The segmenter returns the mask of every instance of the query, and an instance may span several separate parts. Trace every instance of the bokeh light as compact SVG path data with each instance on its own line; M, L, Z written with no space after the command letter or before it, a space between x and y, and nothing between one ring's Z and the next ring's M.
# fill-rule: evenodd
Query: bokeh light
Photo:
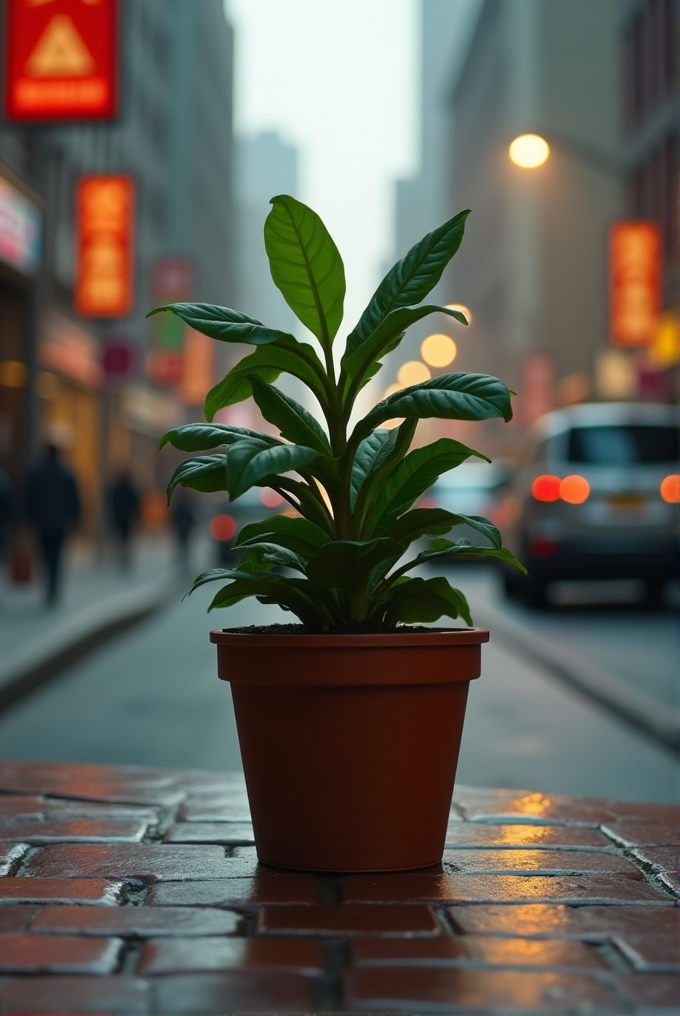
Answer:
M660 485L660 492L662 499L668 503L676 503L680 502L680 475L672 474L664 478Z
M413 360L405 363L400 367L397 375L398 381L403 388L412 385L424 382L431 378L431 373L427 366L420 361Z
M447 366L453 362L457 354L457 346L453 339L448 335L441 333L434 333L427 337L423 342L421 346L421 355L424 361L432 367L439 368Z
M590 486L587 480L583 477L577 474L573 474L563 478L559 486L559 495L562 500L571 504L580 504L586 501L590 493Z
M522 168L536 168L544 164L548 158L550 151L548 143L540 136L533 134L525 134L515 138L509 146L509 155L512 162Z
M270 508L275 508L283 503L284 499L278 492L270 488L266 487L267 488L262 488L259 494L259 499L264 506Z
M550 474L543 474L534 478L531 485L531 493L536 500L544 502L553 502L558 500L560 496L560 477Z
M236 523L233 517L225 513L214 516L210 523L210 532L212 537L219 542L229 542L236 535Z

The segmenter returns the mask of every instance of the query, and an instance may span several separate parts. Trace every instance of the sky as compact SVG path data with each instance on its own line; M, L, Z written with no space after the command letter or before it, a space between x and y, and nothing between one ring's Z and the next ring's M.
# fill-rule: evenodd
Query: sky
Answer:
M299 147L301 176L299 197L321 215L345 261L348 291L342 335L351 330L376 286L393 251L394 180L412 175L418 171L418 0L225 0L226 10L236 32L235 97L236 136L249 137L263 130L277 130L286 142Z

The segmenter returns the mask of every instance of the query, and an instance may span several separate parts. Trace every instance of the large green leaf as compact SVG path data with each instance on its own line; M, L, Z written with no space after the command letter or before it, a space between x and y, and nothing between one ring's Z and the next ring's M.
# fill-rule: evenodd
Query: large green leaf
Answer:
M362 420L357 424L353 438L362 437L386 420L394 418L438 418L476 421L498 417L508 421L513 417L509 390L503 382L492 376L458 372L439 376L425 382L402 389L381 402Z
M228 308L202 303L177 303L155 308L147 317L164 312L171 312L197 331L220 341L257 345L273 343L286 338L294 338L287 333L267 327L256 319Z
M388 430L384 429L372 431L359 445L352 466L350 488L351 505L353 509L359 492L363 483L375 468L379 468L385 461L385 454L393 450L397 437L397 429Z
M212 609L231 606L249 596L255 596L263 603L277 605L296 614L303 624L316 631L328 630L334 626L333 605L332 600L320 590L316 589L304 578L296 579L266 572L251 572L235 570L225 576L232 580L229 584L220 589L213 599L208 609Z
M390 567L402 556L402 547L391 539L374 539L367 541L353 541L339 540L324 544L307 566L307 575L314 584L326 589L343 589L351 592L359 589L368 578L372 570L386 560Z
M313 347L308 343L299 342L291 336L285 336L274 345L260 346L251 354L239 361L216 386L208 392L205 402L206 419L211 421L218 410L245 400L253 395L250 378L254 376L265 382L274 382L283 371L294 376L310 387L323 409L327 403L323 380L323 368Z
M446 266L456 252L463 238L465 222L470 210L464 210L427 235L409 251L405 257L394 266L380 284L355 328L348 338L346 351L349 356L368 338L392 311L420 303L438 282Z
M405 456L394 468L387 478L377 497L373 513L376 530L382 533L396 517L411 506L442 474L459 465L472 455L485 458L482 454L452 439L442 438L429 445L414 450Z
M329 349L342 321L345 290L344 266L336 246L319 216L304 204L287 195L280 195L272 199L272 207L265 224L265 245L270 264L272 279L297 317L319 340L325 349Z
M341 364L350 378L363 374L373 362L394 349L410 325L430 314L437 312L451 316L463 324L467 324L466 318L460 312L436 305L425 305L418 307L407 307L391 311L375 330L352 354L343 356Z
M168 443L179 450L187 452L194 452L231 444L244 438L252 438L265 441L273 445L281 443L275 437L246 428L223 424L187 424L174 429L165 434L160 443L161 450Z
M291 568L305 574L306 563L298 554L277 544L268 542L260 542L247 549L239 564L239 569L260 570L259 566L263 565L269 568L273 566L282 566Z
M282 445L272 446L260 440L248 439L237 442L231 446L227 459L226 486L231 501L235 500L253 486L270 477L274 477L279 473L297 470L318 458L319 454L315 449L302 446Z
M444 616L454 619L462 617L468 625L472 626L472 620L466 599L460 591L452 587L444 577L425 579L417 577L395 582L380 608L385 609L384 620L387 625L423 623L432 622Z
M385 529L384 535L396 540L405 546L425 535L441 535L448 532L457 525L466 524L486 536L495 547L502 547L502 538L500 532L489 520L479 516L470 516L452 513L444 509L436 508L416 508L400 516Z
M261 541L274 543L307 559L313 556L322 546L330 541L330 536L316 524L302 517L291 517L281 514L244 526L240 531L236 546L245 547Z
M473 546L467 540L463 539L454 542L443 539L432 541L430 550L422 552L415 558L399 568L390 578L396 578L415 567L435 561L466 559L487 559L498 560L514 566L526 575L526 569L509 549L502 547Z
M203 456L197 456L185 460L178 465L167 487L168 503L175 488L179 485L203 492L209 492L222 491L226 489L227 467L227 456L223 454L214 454Z
M254 400L267 421L278 428L283 438L294 443L317 449L322 454L331 455L331 448L326 434L316 419L300 404L276 388L253 377L251 381Z

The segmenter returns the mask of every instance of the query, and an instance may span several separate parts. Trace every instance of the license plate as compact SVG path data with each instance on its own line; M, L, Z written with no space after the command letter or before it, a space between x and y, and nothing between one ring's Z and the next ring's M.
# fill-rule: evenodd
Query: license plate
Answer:
M645 499L643 495L631 494L610 495L609 504L613 511L631 513L641 513L644 509L645 503Z

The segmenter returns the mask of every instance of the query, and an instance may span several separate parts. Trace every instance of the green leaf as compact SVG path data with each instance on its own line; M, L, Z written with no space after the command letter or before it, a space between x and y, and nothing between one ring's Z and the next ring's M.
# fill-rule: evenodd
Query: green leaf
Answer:
M239 533L236 546L245 547L262 541L274 543L295 553L306 559L314 555L322 546L330 541L329 535L313 522L301 517L291 517L280 514L261 521L244 526Z
M492 376L458 372L439 376L425 382L402 389L381 402L358 423L353 438L364 435L386 420L394 418L437 418L467 420L481 420L500 417L507 421L513 417L509 391L503 382Z
M527 569L522 565L511 551L503 547L494 547L474 546L464 539L454 542L443 539L432 541L431 550L422 552L415 558L399 568L391 578L404 573L419 565L435 561L465 559L481 559L485 558L499 560L514 566L527 575Z
M484 458L481 454L453 439L443 438L431 444L414 450L405 456L390 473L377 497L373 514L376 521L376 529L382 533L396 517L409 507L445 472L456 467L472 455Z
M214 454L210 455L193 457L185 460L178 465L167 487L168 504L173 491L179 485L203 492L222 491L226 489L227 468L227 456Z
M159 313L170 312L174 314L194 329L212 338L222 341L255 345L267 344L293 338L287 333L269 328L257 320L229 308L203 303L176 303L156 308L146 316L149 317Z
M390 430L384 429L373 431L359 444L352 467L350 486L351 507L354 508L359 491L366 478L377 468L384 464L386 456L393 449L397 439L397 429Z
M395 625L400 622L408 624L434 622L444 615L453 619L462 617L469 626L473 624L466 598L460 591L452 587L444 577L425 579L417 577L395 582L381 607L385 610L384 620L387 625Z
M277 438L252 430L224 424L188 424L172 430L165 434L160 443L161 449L169 443L174 447L185 452L194 452L217 447L223 445L229 445L244 438L252 438L265 441L273 445L280 443Z
M254 399L266 420L278 428L283 438L294 443L314 448L324 455L331 456L331 448L326 434L316 419L300 404L271 385L264 383L254 376L251 380Z
M352 355L345 354L340 364L351 378L363 374L373 362L392 350L396 347L410 325L432 313L437 312L451 316L463 324L467 324L465 317L460 312L436 305L424 305L419 307L408 307L395 310L388 314L371 335L355 349Z
M231 446L228 457L226 475L226 488L229 494L230 500L235 500L251 487L263 480L290 471L297 470L319 458L319 453L314 449L302 446L286 445L278 445L273 447L261 440L247 439L238 442Z
M367 579L374 568L384 562L389 561L389 568L401 557L403 551L400 545L389 539L375 539L367 541L355 541L339 540L324 544L307 566L307 575L314 584L325 589L343 589L350 592L358 590Z
M287 195L280 195L272 199L272 207L265 224L265 245L270 264L272 279L297 317L319 340L325 349L329 349L342 321L345 290L344 266L336 246L319 216L304 204Z
M327 601L304 579L298 580L270 573L235 570L227 575L233 580L215 595L208 609L228 607L249 596L256 596L262 603L273 603L296 614L303 624L317 630L328 629L332 624Z
M359 490L354 509L358 518L363 518L365 505L370 505L395 465L403 458L411 444L418 422L414 420L407 420L398 427L391 430L392 438L385 441Z
M420 303L438 282L446 266L457 251L463 238L465 221L470 212L466 210L461 212L427 235L409 251L405 257L394 266L380 284L355 328L348 338L347 353L351 356L358 347L365 342L392 311Z
M443 509L435 508L417 508L407 512L396 519L386 528L384 535L395 540L404 546L406 546L425 535L439 535L449 532L451 528L457 524L461 517Z
M323 368L315 351L309 343L302 343L290 336L285 336L274 345L260 346L251 354L239 361L216 386L208 392L205 402L205 418L211 422L218 410L245 400L252 395L251 377L255 376L264 382L274 382L283 371L302 381L313 393L324 409L328 405L323 380Z
M249 570L258 570L258 565L264 564L268 567L275 566L282 566L294 569L305 574L305 562L294 552L273 543L260 542L247 549L239 565L240 570L245 567Z

